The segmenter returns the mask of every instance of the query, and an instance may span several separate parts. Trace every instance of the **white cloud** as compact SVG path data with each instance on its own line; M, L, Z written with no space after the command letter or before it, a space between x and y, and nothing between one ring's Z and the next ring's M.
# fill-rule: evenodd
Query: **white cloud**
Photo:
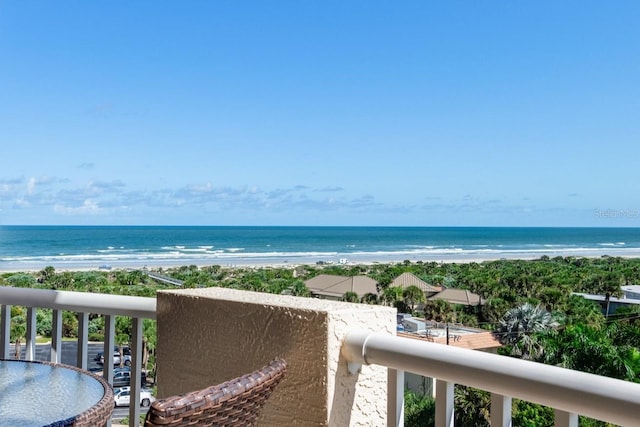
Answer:
M100 213L101 209L98 204L94 201L88 199L83 202L82 205L74 207L69 206L65 206L61 204L56 204L54 207L54 212L64 215L83 215Z
M25 208L30 206L31 205L28 201L23 198L18 198L20 199L16 199L14 203L16 207L21 208Z
M35 178L33 177L32 177L28 180L27 185L27 194L31 194L34 192L36 185L37 182Z

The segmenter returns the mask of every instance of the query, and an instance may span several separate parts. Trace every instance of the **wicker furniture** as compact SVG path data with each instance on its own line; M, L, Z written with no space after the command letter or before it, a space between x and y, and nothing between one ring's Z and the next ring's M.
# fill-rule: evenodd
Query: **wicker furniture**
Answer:
M151 406L144 423L144 427L193 426L248 426L253 425L263 405L270 395L275 387L282 379L286 371L287 365L283 359L276 359L261 369L226 382L200 390L191 392L181 395L155 401Z

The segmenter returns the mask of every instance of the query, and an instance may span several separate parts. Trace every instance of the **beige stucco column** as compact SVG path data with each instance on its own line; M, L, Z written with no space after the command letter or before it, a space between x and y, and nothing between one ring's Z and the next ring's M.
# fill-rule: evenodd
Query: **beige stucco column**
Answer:
M332 426L385 426L387 417L387 369L379 366L363 366L359 374L350 374L340 352L343 338L350 329L365 329L395 334L396 310L387 307L242 291L220 288L160 291L157 298L158 342L158 396L164 397L202 388L225 381L260 368L276 357L284 358L289 365L286 379L279 385L263 410L259 425Z

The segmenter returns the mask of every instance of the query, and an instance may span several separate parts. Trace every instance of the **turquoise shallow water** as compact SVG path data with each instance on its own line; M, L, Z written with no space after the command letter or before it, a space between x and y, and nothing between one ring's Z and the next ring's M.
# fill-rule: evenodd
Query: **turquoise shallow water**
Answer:
M0 270L40 269L48 265L58 268L96 268L102 265L117 267L127 266L158 265L218 264L223 265L333 262L345 259L351 262L383 262L409 260L438 261L510 258L536 258L543 255L554 256L597 256L605 254L615 256L640 256L640 228L513 228L491 227L282 227L120 226L0 226Z

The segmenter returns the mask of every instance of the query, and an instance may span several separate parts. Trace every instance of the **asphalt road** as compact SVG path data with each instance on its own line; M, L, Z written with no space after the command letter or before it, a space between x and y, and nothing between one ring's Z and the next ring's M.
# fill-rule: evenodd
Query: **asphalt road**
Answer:
M77 343L76 341L62 341L62 354L61 361L63 364L76 365ZM97 353L103 350L103 343L90 343L88 346L88 370L101 370L103 367L93 360ZM51 345L49 344L36 344L36 355L35 359L39 361L49 361ZM21 346L21 358L25 358L25 347L23 343ZM15 351L13 343L10 347L10 355L12 358Z

